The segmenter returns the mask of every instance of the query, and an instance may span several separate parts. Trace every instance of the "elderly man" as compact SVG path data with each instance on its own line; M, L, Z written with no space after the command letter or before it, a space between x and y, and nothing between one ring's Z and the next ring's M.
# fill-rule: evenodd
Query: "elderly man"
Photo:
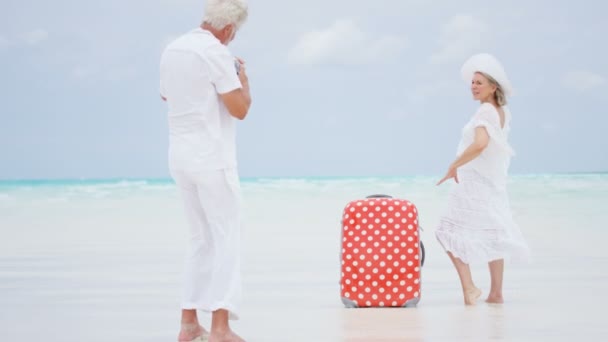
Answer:
M162 54L160 66L160 90L162 99L168 103L169 143L169 163L171 174L180 192L190 228L190 243L185 265L181 325L178 341L243 342L229 327L229 319L237 319L241 286L239 241L240 237L240 188L237 170L235 132L236 119L243 120L247 115L251 102L248 80L243 60L232 56L227 47L249 14L246 0L207 0L202 26L189 32L170 43ZM198 322L197 310L213 313L210 334Z

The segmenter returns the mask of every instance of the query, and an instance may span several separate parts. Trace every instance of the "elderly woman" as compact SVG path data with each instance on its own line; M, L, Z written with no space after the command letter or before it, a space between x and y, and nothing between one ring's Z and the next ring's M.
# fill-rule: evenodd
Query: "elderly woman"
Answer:
M185 341L236 342L244 341L229 328L229 319L237 319L241 290L240 255L240 191L237 167L235 129L236 121L244 119L248 112L251 102L248 80L243 62L232 55L227 46L235 37L237 31L247 18L248 8L245 0L208 0L202 25L178 38L166 47L161 58L160 69L160 85L161 97L168 103L169 141L169 167L180 193L190 228L190 241L185 266L181 324L178 340ZM212 313L212 322L210 332L198 324L197 309Z
M451 259L459 275L466 305L473 305L481 294L481 290L474 285L469 265L473 262L488 262L491 279L491 287L486 303L503 303L502 285L503 285L504 258L527 259L528 248L517 225L513 220L506 190L507 176L510 160L514 153L508 142L511 118L506 99L511 93L511 85L502 66L493 56L486 54L472 56L463 66L461 72L466 82L471 82L471 91L474 99L480 102L480 107L463 128L456 159L449 167L445 177L439 181L438 185L449 179L454 179L455 183L449 196L447 211L440 220L436 233L436 237Z

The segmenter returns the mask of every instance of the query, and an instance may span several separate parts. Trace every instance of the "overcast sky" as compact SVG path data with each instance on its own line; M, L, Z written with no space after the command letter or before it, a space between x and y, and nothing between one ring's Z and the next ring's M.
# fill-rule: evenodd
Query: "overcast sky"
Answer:
M513 174L536 173L608 171L608 31L606 2L598 0L567 1L339 0L280 1L250 0L250 17L229 48L247 62L254 104L247 119L238 123L239 170L242 176L327 176L440 175L453 160L462 127L477 107L459 73L460 66L472 54L486 51L497 56L503 63L516 91L509 104L513 115L511 142L517 154L510 169ZM158 63L163 47L172 39L200 25L204 2L199 0L130 0L80 1L4 0L0 14L0 179L31 178L67 178L168 177L166 106L158 96Z

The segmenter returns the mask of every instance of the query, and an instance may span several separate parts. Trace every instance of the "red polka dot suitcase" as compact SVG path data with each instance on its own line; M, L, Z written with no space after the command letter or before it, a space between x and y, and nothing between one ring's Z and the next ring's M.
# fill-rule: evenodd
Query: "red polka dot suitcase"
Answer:
M346 205L343 213L342 222L341 281L340 280L342 301L347 308L366 307L416 307L421 297L421 269L424 259L424 248L419 234L418 213L416 206L407 200L394 198L384 195L372 195L364 199L352 201Z

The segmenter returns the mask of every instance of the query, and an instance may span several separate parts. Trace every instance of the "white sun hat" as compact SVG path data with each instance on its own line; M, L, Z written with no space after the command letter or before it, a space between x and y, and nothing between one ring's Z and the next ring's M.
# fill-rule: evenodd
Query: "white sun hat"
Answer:
M512 86L501 63L492 55L485 53L481 53L472 56L464 63L461 69L461 74L464 80L469 83L471 82L476 72L482 72L492 77L499 83L507 97L512 95L513 91Z

